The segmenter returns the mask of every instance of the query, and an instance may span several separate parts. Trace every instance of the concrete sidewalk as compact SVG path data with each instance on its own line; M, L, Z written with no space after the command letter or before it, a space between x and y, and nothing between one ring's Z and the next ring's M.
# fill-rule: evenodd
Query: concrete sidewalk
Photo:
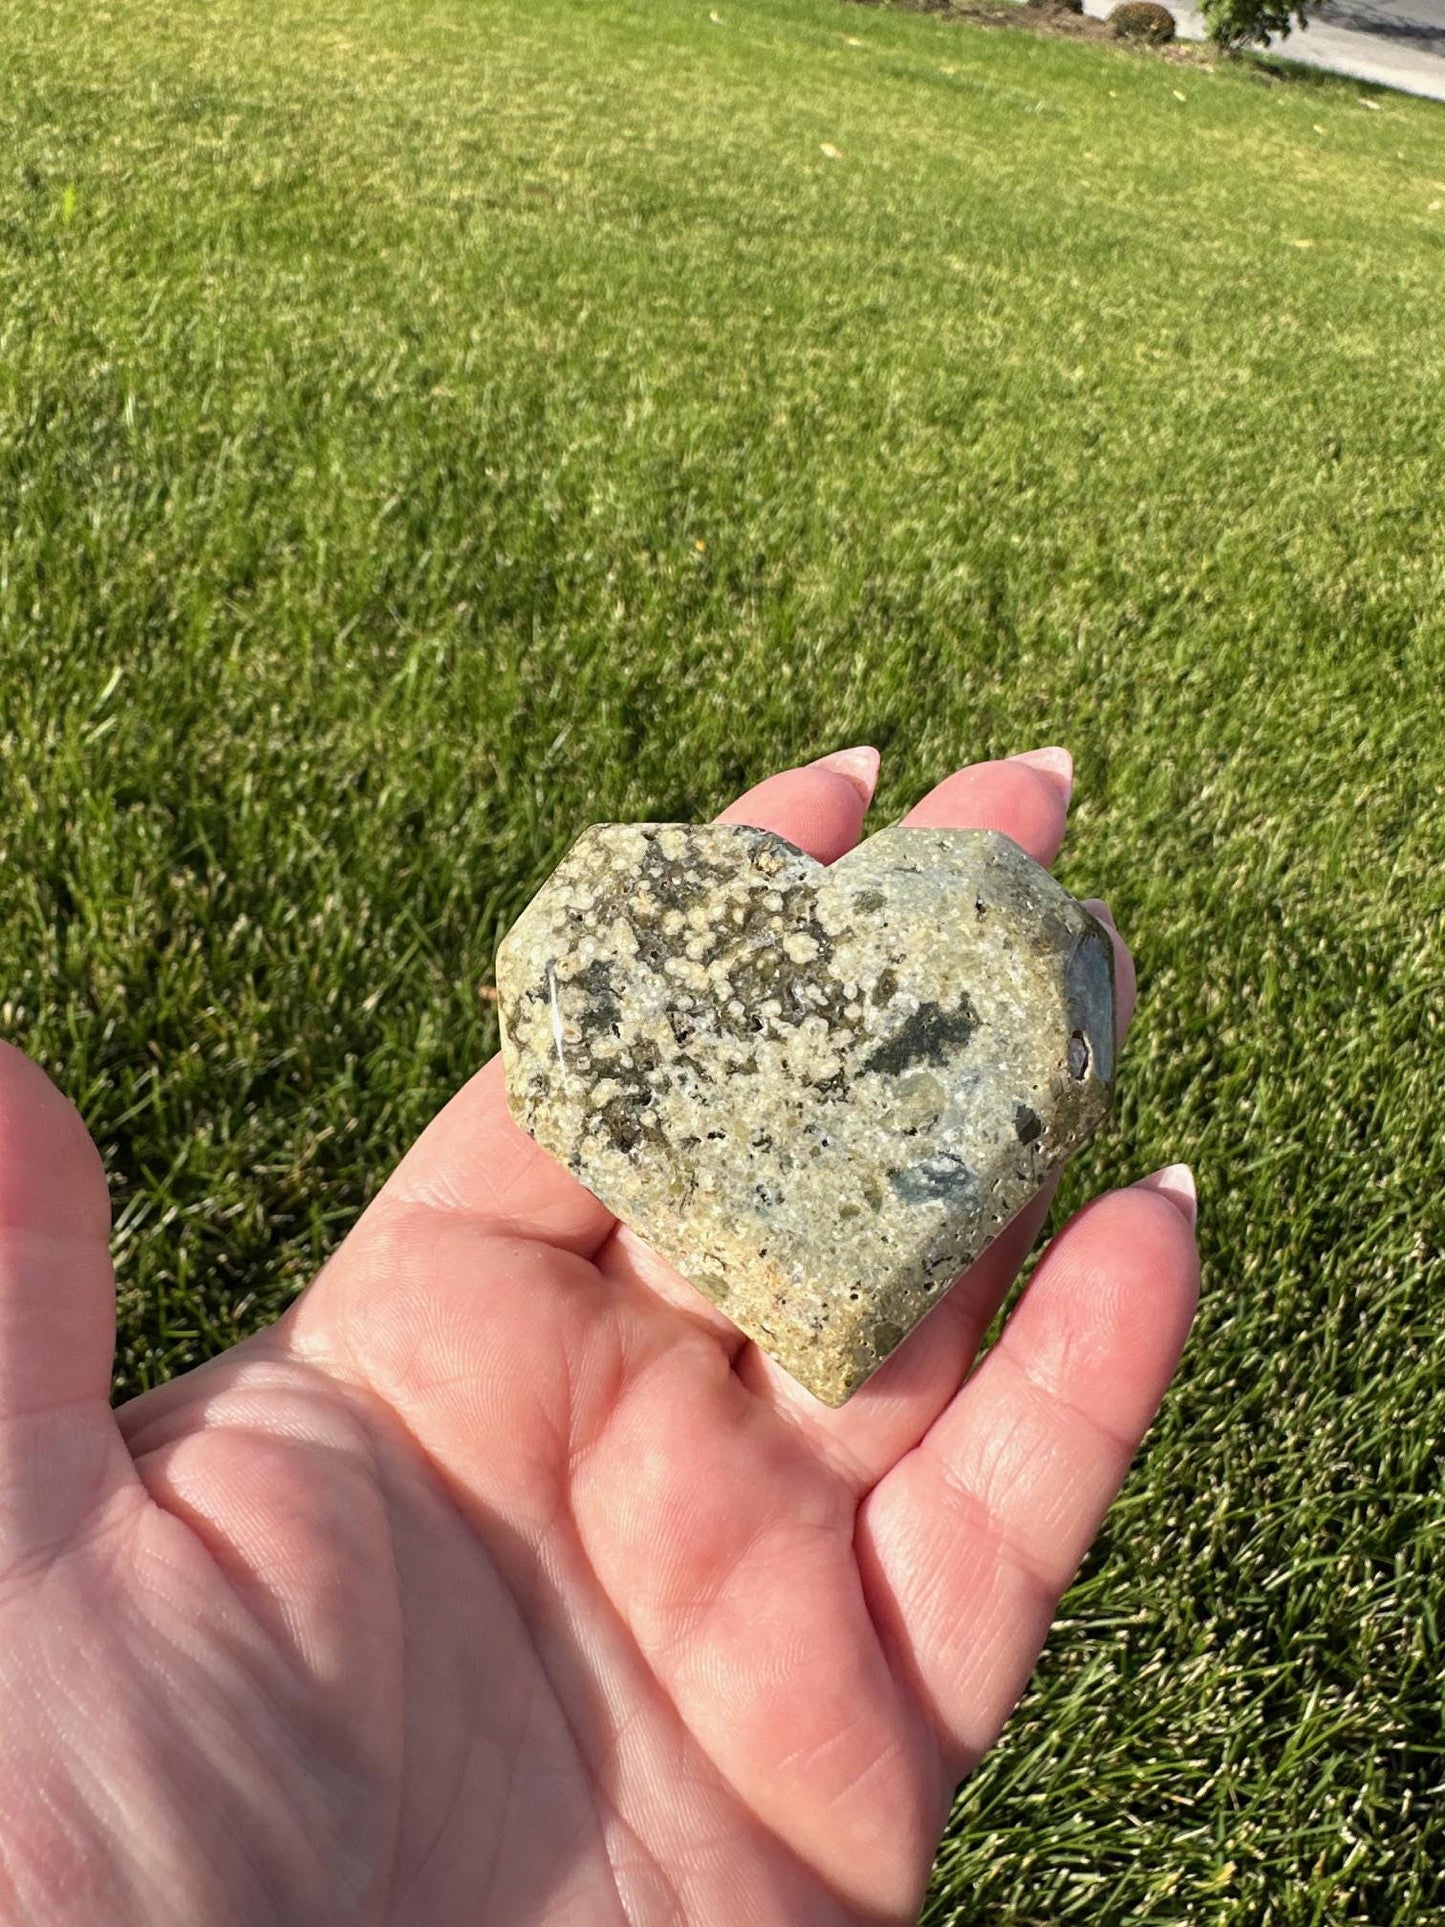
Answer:
M1445 102L1445 0L1326 0L1305 30L1297 29L1271 47L1269 56L1323 69ZM1181 38L1199 40L1207 37L1202 15L1182 0L1164 0L1174 14ZM1085 0L1085 11L1095 18L1107 18L1117 0Z

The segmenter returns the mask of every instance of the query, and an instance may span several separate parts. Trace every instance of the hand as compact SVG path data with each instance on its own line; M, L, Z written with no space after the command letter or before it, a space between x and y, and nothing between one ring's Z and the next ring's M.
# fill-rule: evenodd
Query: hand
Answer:
M1197 1280L1188 1174L1167 1173L1093 1203L1055 1239L1000 1341L959 1391L980 1339L1045 1216L1044 1198L1013 1224L867 1387L836 1413L813 1402L512 1125L495 1059L436 1118L313 1286L274 1328L112 1414L113 1297L105 1178L80 1118L36 1067L0 1045L0 1916L29 1923L244 1923L719 1923L905 1921L916 1912L955 1784L992 1741L1024 1686L1056 1609L1170 1377L1191 1316ZM877 763L854 752L766 781L728 812L832 861L856 841ZM999 828L1047 862L1063 837L1066 777L1018 760L961 771L923 800L909 821ZM1120 945L1121 1002L1132 1004L1132 970Z

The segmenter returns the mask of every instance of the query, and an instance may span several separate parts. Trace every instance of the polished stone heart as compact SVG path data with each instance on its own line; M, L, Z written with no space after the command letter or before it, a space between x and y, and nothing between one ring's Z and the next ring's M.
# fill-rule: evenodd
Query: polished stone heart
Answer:
M496 969L509 1103L518 1121L607 1205L822 1401L842 1404L1107 1113L1114 1063L1113 954L1107 931L1014 843L997 832L887 828L827 868L772 833L738 826L603 825L587 830L502 943Z

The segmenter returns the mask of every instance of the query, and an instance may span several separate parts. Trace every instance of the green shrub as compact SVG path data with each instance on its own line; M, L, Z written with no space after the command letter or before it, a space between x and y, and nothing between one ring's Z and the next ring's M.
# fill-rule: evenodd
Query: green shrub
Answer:
M1156 45L1174 40L1176 30L1174 17L1166 7L1153 0L1125 0L1109 15L1109 23L1116 37L1146 40Z
M1201 0L1201 7L1213 42L1224 51L1234 51L1251 44L1269 47L1272 36L1286 37L1296 23L1303 28L1307 23L1305 6L1301 0Z

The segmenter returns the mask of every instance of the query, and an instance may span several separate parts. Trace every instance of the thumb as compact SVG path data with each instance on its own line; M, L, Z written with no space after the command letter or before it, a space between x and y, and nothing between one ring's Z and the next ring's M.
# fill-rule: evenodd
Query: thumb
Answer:
M37 1066L12 1046L0 1042L0 1565L41 1554L68 1541L114 1485L122 1449L108 1403L114 1336L114 1285L109 1253L109 1197L99 1154L75 1108Z

